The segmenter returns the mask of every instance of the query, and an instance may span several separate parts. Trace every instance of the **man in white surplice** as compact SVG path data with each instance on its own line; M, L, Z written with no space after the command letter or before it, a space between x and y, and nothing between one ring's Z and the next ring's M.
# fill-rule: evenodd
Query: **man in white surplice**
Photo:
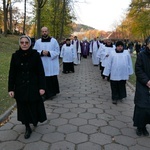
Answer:
M66 41L66 43L62 46L60 56L62 58L63 64L63 73L66 73L64 74L71 72L75 73L74 72L74 66L73 61L76 56L75 54L74 56L74 50L73 46L70 41L70 38L67 38Z
M41 57L43 63L46 79L46 99L50 99L54 96L60 92L59 89L59 85L57 77L58 74L59 76L59 60L60 48L58 43L56 39L52 37L49 36L49 32L47 27L42 27L41 31L42 37L35 42L34 49L36 49L39 53Z
M81 58L81 49L80 42L77 37L78 36L74 36L74 39L72 40L72 44L74 48L74 53L76 56L74 58L74 65L76 65L80 64Z
M96 37L90 42L90 52L92 55L92 62L94 66L98 66L99 64L99 57L98 59L97 54L100 44Z
M106 42L105 47L104 45L101 51L101 67L102 65L101 74L103 79L106 77L103 75L103 71L105 67L107 64L109 56L112 51L115 51L115 47L112 42L111 39L107 39ZM108 82L109 81L109 77L107 77Z
M129 52L127 51L129 50L124 50L124 45L122 41L118 41L116 44L116 48L115 51L112 51L109 56L108 59L106 66L105 66L103 74L106 76L109 76L110 74L110 83L112 94L112 102L113 104L117 104L118 100L121 100L127 96L126 91L126 80L130 79L129 78L129 75L133 74L133 69L131 57Z

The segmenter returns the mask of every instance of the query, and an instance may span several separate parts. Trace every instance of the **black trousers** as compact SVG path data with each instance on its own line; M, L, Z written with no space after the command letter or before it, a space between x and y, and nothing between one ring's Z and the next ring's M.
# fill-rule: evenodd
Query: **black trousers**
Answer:
M126 80L114 81L110 80L110 84L112 93L112 100L119 100L124 98L127 97L126 90Z
M70 72L74 72L74 66L73 62L70 62L66 63L68 62L63 62L63 71L64 73L72 71Z
M104 68L102 65L100 69L101 71L101 75L104 80L105 76L104 74L103 76Z

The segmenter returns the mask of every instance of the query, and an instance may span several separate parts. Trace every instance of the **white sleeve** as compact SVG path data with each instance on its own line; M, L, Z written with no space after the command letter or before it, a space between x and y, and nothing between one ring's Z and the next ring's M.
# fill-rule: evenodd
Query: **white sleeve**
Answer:
M104 69L103 74L103 75L108 76L109 76L111 72L112 60L112 56L111 54L108 58L107 64Z
M62 57L63 59L64 51L65 44L64 44L61 49L60 55L61 59Z
M54 59L58 57L60 53L60 48L58 43L57 40L52 41L54 42L53 50L51 51L50 49L50 54L52 59Z
M129 70L129 75L132 75L133 73L133 66L131 56L132 55L128 54L128 58ZM128 53L129 53L129 52L128 51Z

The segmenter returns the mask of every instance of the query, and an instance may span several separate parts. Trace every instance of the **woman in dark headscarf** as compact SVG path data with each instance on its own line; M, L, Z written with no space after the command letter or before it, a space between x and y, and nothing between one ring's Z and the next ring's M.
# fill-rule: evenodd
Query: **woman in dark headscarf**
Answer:
M11 58L9 74L8 85L8 90L10 97L14 98L16 99L17 107L18 121L20 121L25 125L26 129L26 131L24 137L25 139L29 138L32 132L30 125L31 122L35 127L38 124L36 123L45 121L47 119L46 116L44 105L42 98L42 96L45 92L45 78L44 71L41 59L38 52L36 50L32 50L31 43L31 41L29 37L25 35L22 35L19 40L19 44L20 48L16 52L12 54L12 58Z

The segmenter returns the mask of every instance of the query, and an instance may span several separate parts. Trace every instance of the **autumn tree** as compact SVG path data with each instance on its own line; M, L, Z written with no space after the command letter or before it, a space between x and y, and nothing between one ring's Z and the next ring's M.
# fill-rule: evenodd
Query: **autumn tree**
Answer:
M150 33L150 1L148 0L133 0L131 4L129 9L129 13L127 15L126 19L122 22L121 27L124 23L126 26L126 30L127 28L129 38L136 39L145 39Z
M2 31L3 19L3 12L1 8L0 9L0 31ZM0 32L0 34L1 34L1 33Z
M48 0L46 4L42 10L41 17L42 18L41 21L42 26L46 26L50 29L51 33L51 35L58 39L60 41L65 37L70 36L70 35L72 31L72 22L75 18L75 16L73 12L72 11L71 12L73 3L69 0Z
M36 0L35 2L36 12L36 16L37 24L36 22L37 28L37 38L41 37L40 36L41 28L41 11L45 4L46 4L47 0Z

